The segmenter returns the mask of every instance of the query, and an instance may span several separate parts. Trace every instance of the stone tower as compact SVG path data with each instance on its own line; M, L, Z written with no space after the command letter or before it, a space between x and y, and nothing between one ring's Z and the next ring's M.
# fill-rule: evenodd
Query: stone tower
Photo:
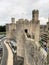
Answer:
M16 27L15 18L11 18L11 23L10 24L6 24L6 37L9 39L13 39L14 37L13 36L14 32L16 29Z
M46 65L49 65L49 17L48 19L47 26L48 38L47 50L47 62L48 64Z
M40 32L40 23L38 17L39 19L39 11L37 10L33 10L32 13L32 19L34 23L35 33L35 42L39 42L39 38Z
M15 18L11 18L12 23L15 23Z
M32 13L32 19L37 22L39 17L39 11L37 10L33 10Z

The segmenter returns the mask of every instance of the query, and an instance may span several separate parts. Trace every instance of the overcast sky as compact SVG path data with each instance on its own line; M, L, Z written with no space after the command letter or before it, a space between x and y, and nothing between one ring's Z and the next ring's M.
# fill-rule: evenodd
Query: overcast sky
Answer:
M32 10L37 9L39 10L39 15L40 23L42 24L46 24L47 20L48 22L49 12L49 0L0 0L0 25L3 25L7 23L11 23L10 22L11 17L15 17L17 21L19 18L29 19L29 21L32 17Z

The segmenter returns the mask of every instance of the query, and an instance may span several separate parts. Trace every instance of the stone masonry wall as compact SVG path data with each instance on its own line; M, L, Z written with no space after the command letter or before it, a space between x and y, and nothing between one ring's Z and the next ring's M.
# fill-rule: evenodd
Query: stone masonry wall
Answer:
M25 46L25 54L24 61L24 65L47 65L47 52L37 43L33 41L35 40L31 39L30 39L26 37Z

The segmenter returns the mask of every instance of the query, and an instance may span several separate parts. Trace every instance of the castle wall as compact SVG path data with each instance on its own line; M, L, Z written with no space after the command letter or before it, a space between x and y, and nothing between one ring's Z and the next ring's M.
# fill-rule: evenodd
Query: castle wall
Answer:
M21 24L19 20L16 25L16 35L17 47L17 56L23 57L24 59L24 46L23 39L25 39L21 36L23 36L23 25L22 22Z
M39 20L36 24L35 22L35 42L39 42L40 36L40 23Z
M6 27L6 37L9 39L11 37L11 33L10 26L11 28L10 24L7 24Z
M25 54L24 61L24 65L47 65L47 52L40 46L38 42L36 43L33 39L25 37Z

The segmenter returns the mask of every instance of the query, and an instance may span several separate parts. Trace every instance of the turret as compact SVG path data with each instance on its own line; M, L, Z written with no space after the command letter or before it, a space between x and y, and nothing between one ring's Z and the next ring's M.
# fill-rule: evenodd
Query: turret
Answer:
M12 23L15 23L15 18L11 18Z
M33 10L32 13L32 18L36 23L38 21L39 15L39 11L37 10Z
M39 11L37 10L33 10L32 13L32 19L34 23L34 26L35 30L34 31L35 35L34 33L35 37L35 42L38 42L39 44L39 40L40 36L39 38L40 32L40 22L38 18L39 18Z

